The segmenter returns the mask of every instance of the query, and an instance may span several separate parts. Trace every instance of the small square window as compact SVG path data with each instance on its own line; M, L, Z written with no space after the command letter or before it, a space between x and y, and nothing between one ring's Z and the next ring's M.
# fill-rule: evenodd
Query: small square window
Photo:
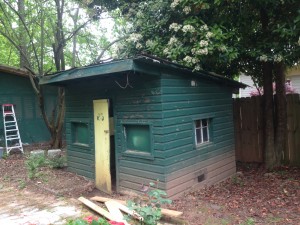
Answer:
M126 120L126 123L122 123L123 129L123 140L122 144L123 148L123 154L127 156L134 157L150 159L154 159L153 154L153 148L152 125L150 124L142 124L140 123L138 124L133 121L127 122Z
M88 146L89 144L89 138L88 125L87 123L77 122L73 122L71 123L72 135L72 140L73 144L82 145Z
M195 139L196 145L197 145L208 142L210 141L209 130L209 119L199 119L194 121L195 127Z
M150 130L149 125L130 125L128 124L124 126L124 128L127 146L127 150L139 151L144 152L151 152L151 147Z

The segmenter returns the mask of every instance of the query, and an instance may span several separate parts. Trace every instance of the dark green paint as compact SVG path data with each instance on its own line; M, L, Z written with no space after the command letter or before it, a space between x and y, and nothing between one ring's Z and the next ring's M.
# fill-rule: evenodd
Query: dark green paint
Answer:
M224 153L234 151L234 139L232 117L232 101L231 97L233 89L242 85L224 78L212 76L211 74L202 72L195 74L185 69L151 62L152 61L140 59L134 60L125 60L97 66L86 67L72 71L61 72L43 83L66 85L66 136L67 140L70 170L94 179L94 151L93 100L100 99L109 99L113 101L115 140L114 138L117 178L118 188L135 189L139 186L138 182L160 179L162 187L166 186L165 182L170 174L188 167L195 167L199 163ZM194 120L204 118L211 119L211 133L213 142L195 147L194 134ZM72 135L71 120L85 120L88 124L88 130L85 135L89 138L88 148L81 148L71 143ZM132 154L126 154L126 149L133 149L138 148L132 141L135 136L151 136L150 142L145 141L142 145L137 145L142 152L148 152L149 146L153 148L151 152L152 158L145 158ZM124 124L140 124L142 129L131 130L127 128L128 141L125 139ZM144 128L145 124L151 124L151 135ZM196 82L196 86L191 86L192 82ZM111 71L115 72L108 76Z
M18 125L20 132L21 139L23 143L35 143L49 141L50 139L50 134L47 128L41 115L40 110L38 104L38 100L32 88L29 78L23 76L2 72L0 72L0 105L8 103L14 104ZM45 103L47 112L50 113L56 100L56 87L49 87L44 90L45 96ZM2 112L2 108L1 107L0 126L0 138L4 136L4 132Z

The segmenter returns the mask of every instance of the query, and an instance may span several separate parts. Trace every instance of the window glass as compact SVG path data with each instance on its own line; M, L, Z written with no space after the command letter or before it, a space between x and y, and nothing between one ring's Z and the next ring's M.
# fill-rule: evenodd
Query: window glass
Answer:
M88 145L89 143L89 139L88 124L79 122L72 122L71 128L72 130L72 142L75 144L81 144Z
M210 141L209 136L209 119L198 119L200 120L195 120L195 137L196 145L203 143L208 142Z
M127 146L127 150L131 150L136 151L146 152L150 153L151 151L151 146L150 129L149 125L132 125L126 124L125 126L124 124L126 141Z

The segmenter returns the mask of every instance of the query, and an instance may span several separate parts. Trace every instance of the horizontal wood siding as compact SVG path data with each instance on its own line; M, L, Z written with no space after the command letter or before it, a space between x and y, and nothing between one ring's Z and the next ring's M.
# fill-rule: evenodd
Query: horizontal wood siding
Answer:
M164 181L165 177L164 168L165 165L164 158L156 144L160 133L162 132L162 107L161 90L160 77L145 75L141 75L140 79L136 81L134 88L129 88L117 94L115 100L115 114L117 119L116 124L116 148L118 149L119 159L118 176L119 174L119 191L130 190L140 191L143 184L146 185L160 179L159 188L164 189ZM139 124L151 124L152 128L153 143L153 158L149 159L139 157L135 155L128 155L124 154L124 145L122 137L123 135L123 127L122 123L132 123Z
M41 114L37 98L34 92L30 82L29 78L4 73L0 73L0 105L1 109L0 122L0 139L4 138L4 130L2 112L2 105L7 103L14 104L15 111L19 129L22 142L25 143L35 143L49 141L50 139L50 134L46 126ZM50 116L54 105L56 101L56 87L44 87L45 104L46 111Z
M161 157L165 157L165 166L166 178L165 183L167 192L170 197L174 198L194 185L215 183L235 173L234 141L234 135L232 109L231 89L227 87L202 79L196 77L188 79L181 77L172 76L165 74L162 78L162 106L163 110L162 129L156 138L157 151L161 151ZM211 142L196 147L194 143L194 119L210 119L211 125ZM206 174L204 181L198 181L198 177L202 174ZM197 85L192 86L192 82Z
M114 121L116 158L118 161L117 173L118 189L138 189L143 183L146 184L157 179L164 180L163 160L160 160L161 157L154 144L154 159L145 159L137 157L123 154L122 129L122 122L151 123L154 138L162 129L161 121L162 115L161 94L160 81L159 77L155 77L138 74L129 74L127 84L127 74L116 75L115 78L95 80L91 82L84 82L71 84L66 88L67 92L66 109L66 134L68 146L68 162L70 170L93 179L95 178L94 139L93 110L93 100L98 99L112 99L114 115ZM80 147L72 144L72 140L71 125L72 121L81 121L88 123L89 131L89 146Z

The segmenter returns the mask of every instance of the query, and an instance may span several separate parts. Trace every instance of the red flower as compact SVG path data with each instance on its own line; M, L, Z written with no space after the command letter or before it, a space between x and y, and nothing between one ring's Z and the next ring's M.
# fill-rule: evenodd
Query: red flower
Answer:
M110 221L109 220L109 224L114 225L126 225L122 222Z
M86 221L89 223L91 223L93 220L93 216L88 216L82 219Z

